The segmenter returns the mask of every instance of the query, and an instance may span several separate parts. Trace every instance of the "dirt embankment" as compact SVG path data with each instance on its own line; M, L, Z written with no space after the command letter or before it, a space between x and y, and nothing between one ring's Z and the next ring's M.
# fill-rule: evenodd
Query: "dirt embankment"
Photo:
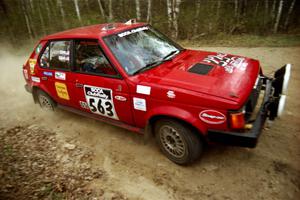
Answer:
M291 48L202 48L211 51L217 51L238 54L259 59L264 67L266 74L270 74L277 68L289 62L293 64L292 76L290 84L285 114L268 128L264 130L257 148L251 149L228 147L217 145L209 146L200 160L191 166L185 167L177 166L165 158L154 144L143 145L143 137L122 129L66 112L47 113L42 111L38 106L33 104L32 97L24 91L21 67L27 55L16 55L12 53L8 53L6 49L0 49L0 148L0 199L130 199L298 199L300 195L300 95L299 89L300 83L300 47Z

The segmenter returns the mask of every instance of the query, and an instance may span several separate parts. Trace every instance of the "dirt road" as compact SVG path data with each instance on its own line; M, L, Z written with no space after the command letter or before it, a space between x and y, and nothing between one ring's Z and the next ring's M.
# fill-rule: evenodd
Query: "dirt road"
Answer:
M43 160L43 165L56 165L52 173L69 173L78 172L78 176L82 176L82 164L87 164L91 175L96 171L101 171L102 178L93 177L85 181L83 187L96 192L96 199L216 199L299 199L300 195L300 83L300 47L286 48L208 48L201 49L242 55L259 59L264 67L266 75L272 73L276 68L288 63L293 63L292 76L289 87L287 103L284 115L269 127L264 130L257 148L251 149L228 147L217 145L209 146L200 160L191 166L183 167L174 164L162 155L154 143L143 145L143 137L119 128L63 111L55 113L45 113L38 106L33 104L32 98L23 88L24 81L21 72L21 66L28 56L24 54L17 55L4 49L0 50L0 144L0 149L6 149L6 154L2 153L0 159L0 180L14 175L7 171L9 167L16 165L16 160L6 159L5 156L12 156L19 149L13 149L21 146L20 141L26 140L26 148L31 150L26 154L23 149L18 151L28 160L37 152L48 150L43 145L45 141L50 142L49 157ZM10 183L6 188L0 187L0 200L5 194L11 197L26 193L19 191L26 187L18 182L18 189L14 188L14 183ZM74 157L74 151L83 154L90 151L88 160L84 160ZM69 192L75 198L82 198L77 195L71 188ZM47 139L33 139L39 135L43 135ZM63 193L58 199L66 198ZM51 182L57 180L49 176ZM65 191L56 189L58 193ZM19 195L14 199L22 199ZM32 145L32 149L29 144L32 139ZM61 159L65 157L76 159ZM74 180L81 181L80 177ZM38 181L38 175L34 181ZM67 181L65 188L69 185ZM22 137L23 133L27 137ZM39 148L35 147L39 144Z

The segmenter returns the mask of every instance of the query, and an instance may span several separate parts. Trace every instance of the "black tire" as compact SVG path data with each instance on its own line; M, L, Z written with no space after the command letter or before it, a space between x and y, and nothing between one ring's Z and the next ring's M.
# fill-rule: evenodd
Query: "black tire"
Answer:
M203 151L203 142L190 127L178 121L170 119L161 119L155 123L155 136L158 144L161 150L164 154L169 159L175 163L181 165L185 165L189 164L193 162L200 157Z
M37 90L36 95L37 100L39 103L42 109L47 110L54 111L56 106L56 104L48 94L41 90Z

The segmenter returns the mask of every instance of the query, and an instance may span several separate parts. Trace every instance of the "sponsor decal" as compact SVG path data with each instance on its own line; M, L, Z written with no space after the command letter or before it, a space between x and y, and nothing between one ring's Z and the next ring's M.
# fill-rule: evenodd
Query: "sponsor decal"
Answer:
M226 116L222 113L218 111L214 110L206 110L202 111L199 115L200 119L205 122L209 124L221 124L225 122L226 120Z
M34 83L35 82L40 83L40 78L38 77L32 76L31 79Z
M45 71L44 70L43 75L48 76L53 76L53 74L54 73Z
M55 78L61 80L66 80L66 74L63 72L55 72Z
M67 87L65 83L55 82L55 86L58 97L62 99L69 100L70 100L70 98L68 92Z
M144 111L148 110L146 108L146 100L141 98L138 98L134 97L133 99L134 109Z
M30 73L33 74L34 74L35 64L36 66L37 60L35 59L29 59L28 63L29 62L30 69Z
M232 56L227 54L219 53L216 55L208 55L203 61L208 63L212 63L217 65L223 67L226 72L229 73L233 73L234 69L238 69L244 71L247 69L248 63L244 60L246 60L245 58Z
M126 97L120 96L115 96L115 99L121 101L126 101L127 100Z
M142 27L134 29L127 31L123 32L118 34L119 37L123 37L131 34L145 30L148 30L150 28L148 27Z
M140 94L150 95L151 89L152 88L148 86L138 85L137 86L136 92Z
M27 69L23 69L23 73L26 80L28 80L29 76L28 75L28 70Z
M94 86L84 85L84 92L86 100L86 101L91 112L100 115L118 120L118 118L117 114L115 110L114 104L112 96L112 90L107 88L96 87Z
M89 109L89 107L87 103L83 101L79 101L80 106L85 109Z
M174 92L174 91L169 90L167 93L167 97L170 98L175 98L176 96Z
M70 60L69 55L70 54L69 51L60 50L58 55L58 59L63 62L68 62Z

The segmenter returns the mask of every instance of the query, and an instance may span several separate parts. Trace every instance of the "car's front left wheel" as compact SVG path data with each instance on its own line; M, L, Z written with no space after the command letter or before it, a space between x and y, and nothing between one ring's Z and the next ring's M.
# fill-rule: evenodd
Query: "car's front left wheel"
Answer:
M156 122L155 127L155 133L157 142L162 152L172 161L178 164L183 165L189 164L193 162L198 158L199 158L203 150L203 143L200 138L196 134L189 126L176 120L168 119L163 119Z
M54 111L54 110L56 106L55 102L54 102L50 96L43 91L42 90L38 90L36 94L37 95L37 99L42 109Z

